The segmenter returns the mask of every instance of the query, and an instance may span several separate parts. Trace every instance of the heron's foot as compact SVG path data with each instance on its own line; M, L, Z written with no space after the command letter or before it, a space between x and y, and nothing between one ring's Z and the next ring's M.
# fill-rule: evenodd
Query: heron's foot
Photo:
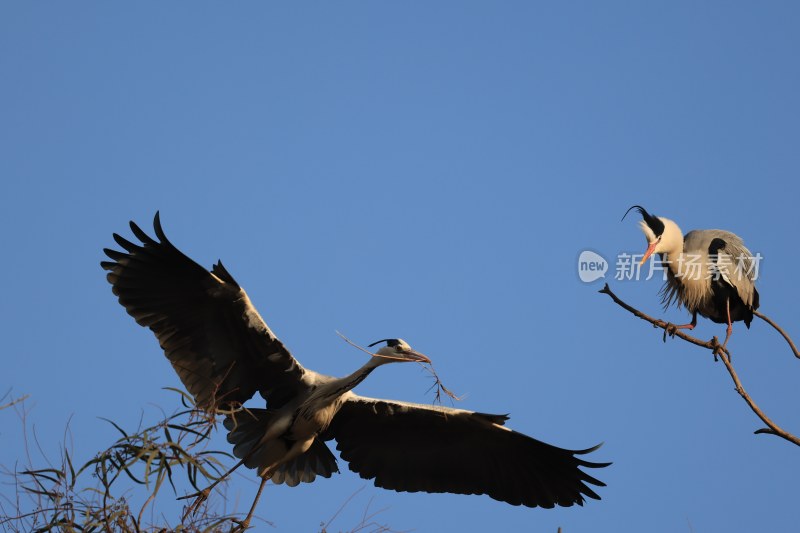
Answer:
M667 336L668 334L671 338L673 338L678 329L677 325L669 323L668 322L665 328L664 327L664 331L663 338L662 339L665 344Z
M730 328L727 332L725 340L719 349L721 354L724 350L727 355L729 361L732 361L732 356L730 352L726 351L727 343L729 340L731 336L732 331Z
M694 329L696 325L695 323L684 324L682 325L678 325L670 323L667 323L665 329L664 327L665 333L664 331L663 341L666 342L666 336L674 337L678 330L682 329L686 329L690 331Z
M718 340L715 335L711 340L712 348L713 346L712 352L715 362L718 362L718 357L722 352L725 348L725 344L719 344ZM727 338L726 341L727 343Z

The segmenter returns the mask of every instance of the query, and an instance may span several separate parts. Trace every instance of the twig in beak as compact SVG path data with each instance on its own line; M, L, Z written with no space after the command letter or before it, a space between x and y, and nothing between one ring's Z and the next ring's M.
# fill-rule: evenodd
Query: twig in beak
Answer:
M338 331L335 332L339 336L346 342L352 346L370 355L371 356L377 356L374 353L360 346L348 339L348 338Z
M459 401L463 398L458 396L444 385L435 370L432 363L426 363L419 361L418 363L428 372L434 377L434 383L428 390L436 388L436 391L433 403L437 403L441 404L442 398L442 391L447 396L453 400ZM377 355L372 352L365 348L364 348L350 340L337 330L336 334L342 338L346 342L352 346L372 356Z
M464 397L457 395L445 386L434 369L432 363L427 366L423 365L423 367L434 377L434 384L427 390L429 391L436 387L436 391L433 403L441 404L442 402L441 393L443 392L452 400L461 401Z

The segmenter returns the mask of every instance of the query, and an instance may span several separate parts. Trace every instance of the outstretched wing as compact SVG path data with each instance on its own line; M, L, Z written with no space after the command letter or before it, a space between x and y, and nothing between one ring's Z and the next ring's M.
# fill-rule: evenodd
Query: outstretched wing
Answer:
M550 508L559 506L583 505L585 495L596 500L600 497L587 485L606 486L579 468L603 468L611 463L592 463L575 457L591 452L599 447L576 451L557 448L504 427L507 416L486 414L450 408L368 398L349 393L324 437L337 439L337 448L351 469L367 479L374 478L376 486L399 491L468 494L486 494L495 499L515 505Z
M267 326L241 287L219 262L209 272L177 249L166 237L157 212L153 223L157 240L150 237L133 222L129 224L133 233L143 244L138 246L114 233L114 239L126 252L104 249L112 261L102 261L100 266L109 271L107 278L120 302L139 324L152 330L187 390L193 395L199 407L206 409L243 403L259 391L271 406L280 406L302 389L307 388L308 373L293 357Z

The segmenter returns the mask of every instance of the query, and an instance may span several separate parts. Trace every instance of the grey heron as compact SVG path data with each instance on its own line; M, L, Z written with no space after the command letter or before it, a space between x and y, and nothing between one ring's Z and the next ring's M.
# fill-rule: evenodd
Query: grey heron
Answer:
M759 307L759 294L755 287L755 269L751 252L746 248L741 238L732 232L716 229L690 231L684 236L676 223L669 219L650 214L642 206L634 205L624 214L636 209L641 215L640 227L649 244L639 265L643 264L653 253L658 253L668 265L666 281L661 291L662 301L666 308L674 302L680 307L685 307L692 315L692 322L674 327L692 330L697 325L697 313L717 323L727 324L725 346L731 335L733 322L743 321L748 329L753 318L753 311Z
M377 367L391 362L430 362L401 339L382 339L383 344L361 368L342 378L329 377L303 367L272 332L235 279L219 261L208 271L176 248L165 235L156 212L153 239L131 221L129 228L142 244L135 244L114 233L113 238L124 251L104 249L110 260L101 263L120 303L137 323L152 330L173 367L199 408L212 412L219 407L238 408L258 392L266 401L266 409L244 409L223 421L236 456L248 467L255 469L262 478L259 495L267 479L292 486L338 472L336 459L325 442L335 438L342 459L364 479L373 479L376 486L399 491L439 493L484 494L509 504L548 508L584 504L584 497L600 499L589 485L606 486L580 468L602 468L611 463L595 463L579 458L600 446L575 451L552 446L504 426L509 416L360 396L351 391Z

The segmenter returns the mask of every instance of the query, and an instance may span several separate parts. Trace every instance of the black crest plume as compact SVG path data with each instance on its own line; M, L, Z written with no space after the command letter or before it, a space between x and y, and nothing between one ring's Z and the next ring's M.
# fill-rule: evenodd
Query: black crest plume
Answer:
M636 205L632 205L626 212L622 219L623 221L631 210L636 209L641 214L643 219L648 226L654 233L657 237L663 234L665 227L663 222L657 217L648 213L643 207Z
M397 346L399 344L399 340L397 339L383 339L372 343L368 345L368 347L372 347L382 342L386 342L389 347Z

